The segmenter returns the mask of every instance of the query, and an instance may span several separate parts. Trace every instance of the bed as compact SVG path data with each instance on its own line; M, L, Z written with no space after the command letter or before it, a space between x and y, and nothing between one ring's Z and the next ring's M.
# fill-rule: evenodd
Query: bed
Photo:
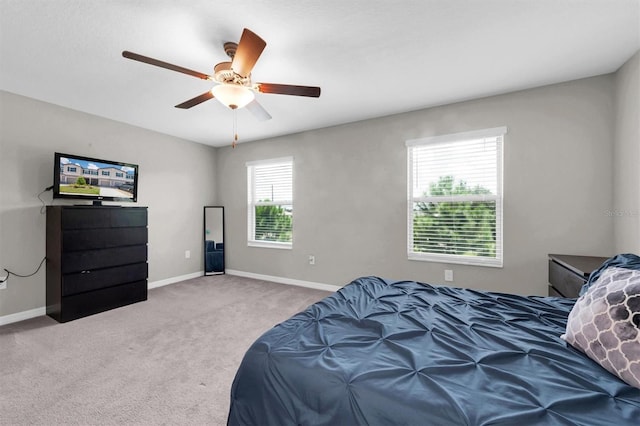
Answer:
M232 385L228 425L531 425L535 424L640 425L640 389L625 383L563 340L569 314L576 300L546 297L527 297L438 286L408 281L392 281L376 277L362 277L266 332L247 351Z

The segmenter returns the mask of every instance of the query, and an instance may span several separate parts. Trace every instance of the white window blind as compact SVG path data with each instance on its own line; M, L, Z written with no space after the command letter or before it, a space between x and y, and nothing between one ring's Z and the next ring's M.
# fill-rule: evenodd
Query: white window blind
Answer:
M502 147L506 127L495 128L407 141L408 158L408 259L502 267Z
M293 220L293 161L291 157L247 163L248 181L248 243L252 246L257 246L281 248L291 248L292 244Z

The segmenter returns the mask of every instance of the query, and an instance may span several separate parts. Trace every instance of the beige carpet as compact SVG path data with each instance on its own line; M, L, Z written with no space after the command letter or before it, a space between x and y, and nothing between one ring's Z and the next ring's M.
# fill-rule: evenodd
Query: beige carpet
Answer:
M63 324L58 323L48 317L41 317L0 327L0 425L115 425L128 424L151 425L225 425L228 410L230 386L243 355L253 341L271 327L329 294L321 291L224 275L193 279L149 291L149 300Z

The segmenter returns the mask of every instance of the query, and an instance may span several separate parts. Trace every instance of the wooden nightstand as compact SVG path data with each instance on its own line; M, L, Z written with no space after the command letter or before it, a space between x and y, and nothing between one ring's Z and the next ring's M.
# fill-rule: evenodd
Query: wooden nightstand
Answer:
M573 298L577 298L582 287L587 281L591 272L599 268L608 258L606 257L584 256L549 254L549 267L548 271L549 277L549 296Z

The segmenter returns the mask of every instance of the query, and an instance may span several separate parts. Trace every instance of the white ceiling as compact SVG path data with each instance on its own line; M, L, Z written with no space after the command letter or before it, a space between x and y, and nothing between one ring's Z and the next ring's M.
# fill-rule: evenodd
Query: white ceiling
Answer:
M254 81L321 86L323 95L319 99L258 93L257 98L274 119L260 123L247 110L238 110L238 131L241 142L297 132L612 72L640 49L640 0L299 0L295 1L217 0L0 0L0 89L197 142L217 146L230 145L233 132L233 112L213 99L186 111L173 106L210 89L213 83L121 57L123 49L210 74L215 63L228 60L221 45L226 41L238 41L243 28L250 28L268 43L252 73Z

